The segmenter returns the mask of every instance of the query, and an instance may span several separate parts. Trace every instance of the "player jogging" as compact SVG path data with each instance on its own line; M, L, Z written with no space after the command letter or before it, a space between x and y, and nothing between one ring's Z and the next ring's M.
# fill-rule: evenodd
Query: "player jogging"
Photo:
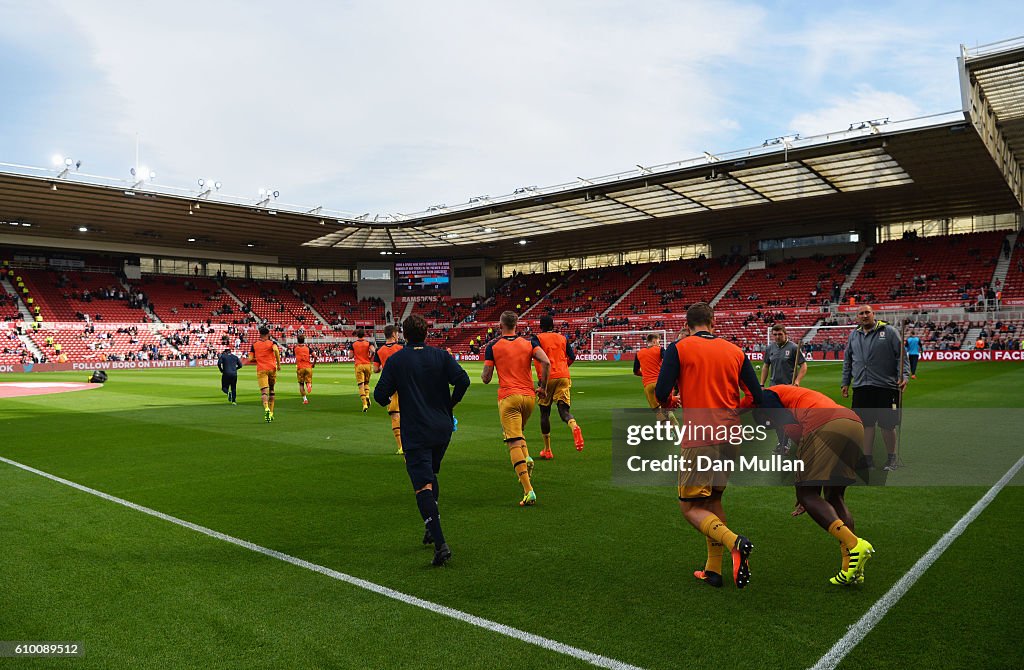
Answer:
M409 345L396 353L384 367L374 392L374 400L381 405L389 405L396 394L400 393L406 410L406 434L405 465L425 527L423 545L433 544L435 549L432 565L444 566L452 556L441 526L438 507L439 491L438 473L453 433L453 409L463 397L470 384L468 375L451 356L442 350L424 344L428 326L422 317L414 314L404 321L404 329Z
M531 480L533 460L529 455L523 429L535 405L535 395L543 401L547 390L550 362L536 337L527 338L518 336L516 332L518 317L514 312L505 311L500 316L501 336L486 346L484 367L480 377L484 384L489 384L496 369L499 377L498 401L500 420L512 464L523 488L524 494L519 506L533 506L537 499ZM535 359L540 363L540 380L534 391L532 363Z
M696 303L687 310L686 325L689 336L676 341L666 349L654 394L663 407L669 402L673 387L678 387L684 413L692 423L732 427L739 423L740 389L741 384L749 391L754 406L761 406L762 395L755 371L740 348L714 335L714 313L708 303ZM743 589L750 580L748 557L754 547L749 539L727 528L721 499L727 483L722 472L696 471L679 472L678 495L681 512L686 520L706 537L707 559L703 570L694 571L694 576L712 586L719 587L723 584L721 573L723 546L731 547L734 584ZM726 461L732 456L729 445L698 439L688 439L680 445L689 451L687 455L694 463L702 456L715 461Z
M363 412L367 412L370 404L369 391L369 384L373 370L372 361L376 348L373 343L365 339L365 331L361 328L357 328L355 332L356 340L350 344L350 349L353 353L354 358L355 374Z
M229 403L233 405L237 404L236 400L237 394L237 371L242 368L242 364L238 357L229 348L225 348L219 357L217 366L222 374L222 392L227 394Z
M311 392L312 388L312 382L313 368L315 364L309 348L305 343L305 338L302 333L297 336L297 343L293 351L296 361L296 373L299 390L304 405L308 404L308 396Z
M260 326L259 331L259 339L251 344L250 355L250 360L257 365L257 378L263 404L265 422L274 422L275 389L277 372L280 371L280 349L270 338L270 330L265 326Z
M795 487L798 505L793 514L798 515L806 511L814 521L841 543L842 567L829 581L835 585L849 585L863 582L865 565L875 551L867 540L854 535L854 520L845 500L845 489L856 482L855 469L860 459L865 429L858 415L818 391L782 384L764 390L765 401L762 408L784 408L788 411L773 412L772 416L798 444L796 457L805 467L796 473Z
M658 421L669 420L674 422L675 418L667 409L676 406L679 398L671 397L667 408L662 407L655 394L656 385L661 368L664 354L660 334L649 334L646 338L646 347L638 350L634 359L633 375L641 377L645 397L651 409L655 411Z
M550 370L545 394L539 399L541 428L544 447L537 458L548 460L554 458L550 448L551 438L551 404L556 403L559 416L571 429L576 450L581 452L584 447L584 440L581 429L570 411L570 398L571 380L569 367L575 360L575 351L564 336L555 332L553 318L549 315L545 315L540 318L541 333L536 337L550 362ZM541 365L538 360L535 364L539 378L541 375Z
M397 328L390 324L384 327L385 341L384 346L376 350L373 358L374 362L373 367L375 373L380 374L390 356L402 350L403 346L398 343ZM399 399L396 391L390 398L387 410L390 417L392 430L397 446L396 454L404 455L401 437Z

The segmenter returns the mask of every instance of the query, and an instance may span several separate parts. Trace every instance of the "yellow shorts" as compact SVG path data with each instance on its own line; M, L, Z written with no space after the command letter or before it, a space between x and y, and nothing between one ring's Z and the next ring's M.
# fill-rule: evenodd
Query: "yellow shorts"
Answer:
M311 383L312 379L312 368L297 368L296 371L297 381L300 383Z
M500 419L505 441L524 439L523 429L529 418L535 406L536 396L518 395L511 395L498 401Z
M855 468L861 454L864 437L864 428L860 422L850 419L835 419L826 423L817 429L803 436L798 447L796 457L804 462L804 471L795 473L795 485L818 486L849 486L856 482Z
M257 370L257 379L259 388L269 388L273 389L276 383L277 370Z
M398 394L396 393L391 396L389 406L388 404L387 410L389 414L396 413L400 412L399 405L399 401Z
M373 371L372 365L369 364L355 365L355 374L357 383L369 383Z
M644 393L650 408L655 409L659 408L660 404L657 399L655 393L656 383L652 383L644 386Z
M713 445L688 448L682 450L682 456L688 460L689 469L678 473L677 482L678 496L679 500L688 501L710 497L714 491L721 491L725 489L729 479L729 469L717 471L713 469L698 471L698 457L704 457L714 464L719 464L726 468L728 463L734 460L738 452L738 447L726 444Z
M545 398L539 404L542 406L548 407L555 403L561 402L570 405L570 399L571 379L567 377L563 378L549 379L547 385Z

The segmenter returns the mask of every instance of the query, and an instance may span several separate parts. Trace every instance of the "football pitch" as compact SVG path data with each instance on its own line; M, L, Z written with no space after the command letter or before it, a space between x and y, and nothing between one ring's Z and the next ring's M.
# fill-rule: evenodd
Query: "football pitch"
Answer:
M551 642L594 654L609 667L673 668L688 667L811 668L979 501L999 477L969 486L854 488L847 495L858 529L877 549L861 587L837 588L827 582L839 565L838 544L806 516L792 518L793 490L781 487L731 487L724 498L729 526L753 540L750 587L713 589L695 581L691 571L704 566L705 540L681 518L673 488L628 488L612 484L610 440L612 409L644 406L641 385L628 363L573 365L573 409L585 433L586 449L577 454L565 424L554 420L553 461L536 463L537 507L518 508L521 491L504 447L496 412L496 386L479 383L480 364L470 363L471 390L456 411L459 423L440 476L440 509L453 560L443 570L429 566L432 552L420 544L423 528L383 407L361 413L351 365L319 365L309 406L302 406L291 366L280 373L275 423L265 424L252 369L240 374L238 406L227 404L216 369L114 371L100 390L0 399L1 457L224 535L214 537L0 461L3 586L0 639L79 641L85 650L82 658L5 660L5 666L100 668L593 668ZM1017 640L1024 580L1018 565L1024 474L1018 474L842 660L839 668L1024 667L1024 649ZM1015 364L924 363L905 400L909 408L1023 408L1024 369ZM814 364L804 384L839 398L839 365ZM85 381L87 372L5 376L1 381ZM984 458L985 447L949 428L965 459ZM526 428L532 454L541 448L537 413ZM225 540L225 535L270 550L263 553Z

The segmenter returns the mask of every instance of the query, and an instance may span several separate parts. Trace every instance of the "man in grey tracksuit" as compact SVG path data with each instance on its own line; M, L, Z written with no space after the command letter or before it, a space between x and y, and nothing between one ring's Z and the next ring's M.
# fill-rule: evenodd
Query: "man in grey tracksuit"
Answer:
M765 386L770 377L770 385L787 384L799 386L807 371L807 364L798 344L789 339L785 327L777 322L771 329L773 341L768 347L765 353L760 378L761 385ZM784 426L779 425L777 429L778 443L774 451L775 454L783 455L788 453L789 449L788 445L789 441L784 431Z
M903 354L903 340L898 330L889 324L875 319L871 306L861 306L857 316L858 327L850 334L845 352L842 376L842 396L848 397L852 381L853 393L852 408L863 420L865 437L864 450L867 468L873 467L872 451L876 424L880 427L888 455L884 470L894 470L897 466L895 427L900 423L899 411L901 395L906 386L910 373L909 360Z

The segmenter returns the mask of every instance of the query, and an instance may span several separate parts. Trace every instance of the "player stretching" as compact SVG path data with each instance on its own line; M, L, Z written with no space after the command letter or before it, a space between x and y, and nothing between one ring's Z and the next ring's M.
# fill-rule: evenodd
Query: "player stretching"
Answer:
M516 334L518 317L514 312L506 311L500 315L501 336L486 346L484 367L481 376L483 383L489 384L496 369L499 377L498 402L500 419L511 461L525 493L519 506L531 506L536 503L537 497L531 483L533 460L529 455L523 429L535 405L535 395L543 401L547 390L550 362L536 337L527 339ZM535 392L533 385L532 361L538 361L541 369L539 382Z
M305 343L305 338L302 333L297 336L297 343L294 349L294 354L296 361L296 372L300 395L302 396L303 404L308 404L308 394L310 394L312 389L312 381L313 367L315 367L315 362L312 357L310 349Z
M380 374L390 356L402 350L403 346L398 343L397 328L390 324L384 327L385 342L384 346L376 350L373 358L374 362L373 368L375 373ZM396 454L400 455L404 454L401 437L399 400L397 392L391 395L387 410L390 416L393 434L397 444Z
M762 405L762 392L752 365L738 346L714 336L714 310L706 303L696 303L687 310L686 320L689 336L674 343L666 349L655 391L658 400L664 407L670 400L673 387L678 387L684 412L691 423L700 425L733 426L739 423L740 384L747 388L755 406ZM734 583L744 589L750 578L748 558L753 546L749 539L730 530L725 524L725 515L721 500L727 481L722 472L680 472L678 486L680 509L686 520L706 537L707 557L705 568L694 572L694 576L715 587L722 586L721 568L724 545L731 548ZM730 460L733 450L726 444L691 438L680 445L695 464L702 455L713 462Z
M550 419L552 402L556 403L559 416L571 429L576 450L581 452L585 446L581 429L570 411L570 397L571 381L569 367L575 360L575 352L564 336L554 332L554 323L551 316L545 315L540 318L541 333L536 337L550 362L549 380L544 395L540 400L541 428L544 447L537 457L546 460L554 458L550 446L551 421ZM541 364L536 362L538 378L541 374Z
M763 407L782 407L786 409L776 420L798 444L796 457L804 463L804 471L796 473L795 485L798 505L792 515L798 515L806 511L814 521L841 543L842 569L829 581L835 585L848 585L864 582L864 567L875 551L870 543L854 534L854 519L845 502L845 489L856 482L855 468L860 459L864 436L864 427L858 415L819 392L791 385L781 384L764 390L765 402Z
M370 403L369 394L369 383L373 370L372 361L376 348L371 342L365 339L365 331L361 328L357 328L355 332L356 340L350 344L350 350L353 352L356 378L363 412L367 412Z
M269 328L262 325L259 329L259 339L251 344L250 355L250 361L257 365L257 378L263 404L265 421L269 423L274 420L275 388L277 373L280 369L280 351L276 343L271 340Z

